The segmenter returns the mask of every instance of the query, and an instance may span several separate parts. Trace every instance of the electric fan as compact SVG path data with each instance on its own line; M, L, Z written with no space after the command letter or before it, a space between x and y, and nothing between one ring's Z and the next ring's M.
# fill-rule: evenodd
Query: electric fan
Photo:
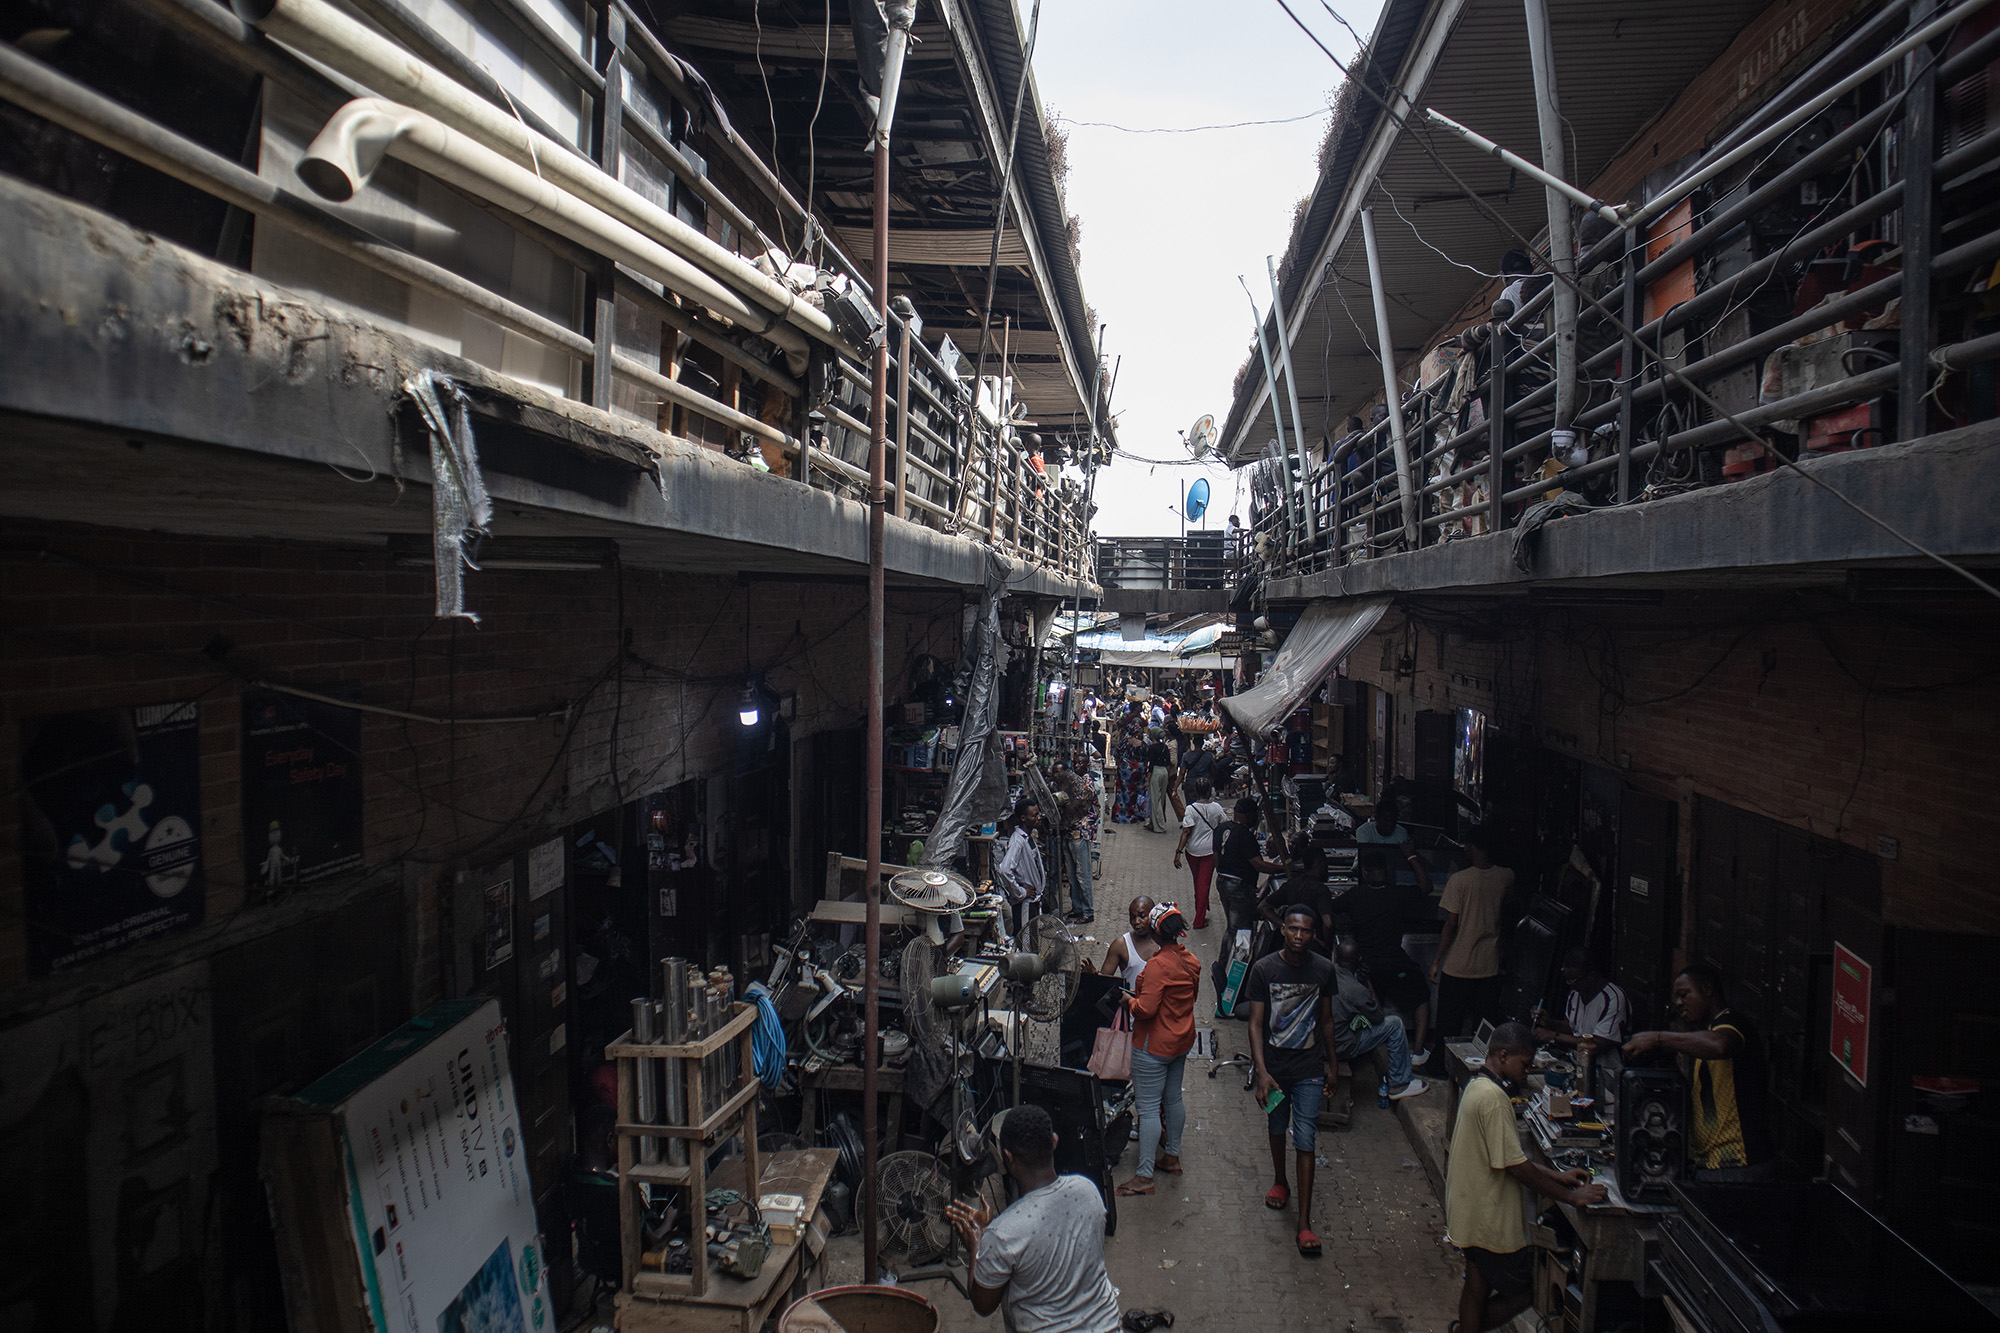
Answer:
M878 1219L885 1247L906 1252L912 1264L923 1264L950 1254L954 1234L944 1214L951 1197L950 1181L931 1154L919 1151L904 1151L888 1155L879 1162L877 1181Z

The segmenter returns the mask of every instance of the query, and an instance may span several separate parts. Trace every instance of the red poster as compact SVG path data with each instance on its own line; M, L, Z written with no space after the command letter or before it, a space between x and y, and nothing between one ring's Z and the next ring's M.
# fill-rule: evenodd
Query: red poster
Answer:
M1836 1062L1864 1086L1867 1081L1869 1024L1871 1011L1872 967L1844 946L1836 942L1835 951L1829 1051Z

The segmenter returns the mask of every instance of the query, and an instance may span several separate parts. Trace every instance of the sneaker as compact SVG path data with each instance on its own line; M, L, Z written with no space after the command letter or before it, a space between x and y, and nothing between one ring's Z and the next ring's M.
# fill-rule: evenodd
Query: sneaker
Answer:
M1410 1082L1400 1089L1393 1089L1387 1094L1391 1100L1399 1100L1420 1095L1427 1090L1428 1085L1423 1078L1413 1078Z

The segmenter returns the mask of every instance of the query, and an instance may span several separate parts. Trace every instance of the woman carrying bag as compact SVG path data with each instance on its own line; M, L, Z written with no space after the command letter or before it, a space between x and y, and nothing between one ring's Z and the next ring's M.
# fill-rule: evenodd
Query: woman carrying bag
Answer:
M1181 941L1188 927L1176 903L1157 904L1148 918L1159 949L1140 974L1136 990L1125 1004L1132 1021L1130 1066L1139 1122L1139 1160L1134 1177L1116 1187L1119 1197L1153 1194L1155 1167L1175 1175L1181 1174L1180 1140L1186 1117L1182 1094L1182 1080L1186 1058L1194 1043L1194 1013L1201 965Z

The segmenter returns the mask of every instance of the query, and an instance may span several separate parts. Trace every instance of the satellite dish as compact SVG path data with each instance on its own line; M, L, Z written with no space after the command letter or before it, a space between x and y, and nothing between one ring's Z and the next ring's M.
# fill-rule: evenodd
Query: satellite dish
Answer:
M1184 442L1192 458L1199 459L1207 455L1212 451L1217 439L1217 429L1214 417L1210 414L1204 414L1194 424L1184 436Z
M1204 478L1197 478L1190 486L1187 492L1185 504L1185 512L1188 522L1198 522L1203 516L1210 502L1211 494L1209 482Z

